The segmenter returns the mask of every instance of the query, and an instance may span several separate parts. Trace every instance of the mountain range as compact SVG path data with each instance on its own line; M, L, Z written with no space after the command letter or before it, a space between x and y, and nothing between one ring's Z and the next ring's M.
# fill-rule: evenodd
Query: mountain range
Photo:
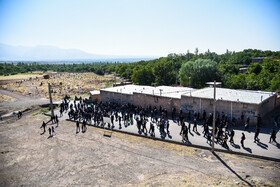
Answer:
M64 49L52 46L43 46L41 45L33 47L21 46L13 46L4 44L0 44L0 61L72 61L70 62L76 61L99 62L112 62L116 61L123 62L134 62L142 60L151 60L157 57L141 57L123 56L105 55L93 54L89 53L76 49Z

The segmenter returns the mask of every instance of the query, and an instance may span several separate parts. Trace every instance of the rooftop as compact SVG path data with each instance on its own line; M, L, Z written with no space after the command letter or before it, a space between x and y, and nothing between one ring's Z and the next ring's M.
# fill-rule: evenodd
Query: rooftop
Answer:
M124 86L113 87L104 89L101 90L106 91L121 93L126 94L133 94L133 92L160 96L174 98L181 98L181 95L185 93L187 94L188 93L191 91L196 90L188 87L181 87L163 86L154 87L150 86L131 85L126 85Z
M238 90L222 88L216 88L216 99L218 100L222 100L236 102L248 103L255 104L259 104L263 101L275 94L274 92L261 91L245 90ZM200 89L192 92L188 94L184 94L185 96L189 96L203 98L213 99L214 91L214 89L212 88L207 87L207 88Z

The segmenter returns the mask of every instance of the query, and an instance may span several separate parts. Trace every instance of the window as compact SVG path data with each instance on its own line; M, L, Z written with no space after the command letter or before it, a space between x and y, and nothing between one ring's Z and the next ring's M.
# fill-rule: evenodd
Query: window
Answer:
M248 108L248 105L247 104L243 104L243 108Z

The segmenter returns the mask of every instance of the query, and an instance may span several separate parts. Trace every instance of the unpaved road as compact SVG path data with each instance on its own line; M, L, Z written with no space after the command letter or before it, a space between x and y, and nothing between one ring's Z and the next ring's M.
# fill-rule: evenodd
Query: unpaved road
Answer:
M0 128L0 186L87 186L189 186L245 186L249 185L256 186L272 185L276 186L280 184L280 163L255 159L220 153L215 156L209 151L191 148L118 133L113 133L111 138L103 136L104 131L89 126L85 133L75 133L75 124L67 121L61 121L59 127L55 129L56 133L52 138L48 138L48 133L41 135L42 129L39 128L43 120L47 121L48 117L39 115L35 116L25 115L22 119L10 124L1 123Z
M48 104L49 102L49 100L45 98L39 98L26 96L22 95L6 90L0 89L0 95L6 95L16 99L15 101L11 102L7 101L7 102L0 103L0 115L2 115L11 111L20 110L24 108L34 106Z

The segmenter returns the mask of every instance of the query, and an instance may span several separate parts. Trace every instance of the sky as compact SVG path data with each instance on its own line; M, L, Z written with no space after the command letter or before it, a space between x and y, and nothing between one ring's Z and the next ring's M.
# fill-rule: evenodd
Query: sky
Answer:
M16 46L32 46L43 45L54 46L66 49L79 49L89 53L97 54L137 56L166 56L171 53L187 53L187 49L193 53L197 47L200 54L208 50L220 54L225 53L226 49L233 51L239 51L250 48L255 49L280 51L280 0L274 0L0 0L0 43Z

